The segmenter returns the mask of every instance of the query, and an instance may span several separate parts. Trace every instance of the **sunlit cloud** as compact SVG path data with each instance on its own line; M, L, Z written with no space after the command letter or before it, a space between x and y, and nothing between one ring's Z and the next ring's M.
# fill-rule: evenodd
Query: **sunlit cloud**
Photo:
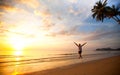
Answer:
M15 0L16 2L26 5L29 9L29 7L35 9L36 9L40 6L40 2L37 0Z
M41 17L50 17L51 15L49 11L48 10L42 11L36 10L35 9L34 14Z
M4 12L0 12L0 17L5 14Z
M40 11L36 10L34 12L35 15L41 17L41 24L43 28L43 29L48 30L55 25L54 24L52 21L52 17L51 19L52 15L48 10L44 10Z
M77 3L78 0L66 0L69 2L73 3Z
M82 33L78 32L78 26L69 27L67 28L68 27L63 27L61 26L59 30L54 31L46 35L49 36L55 37L60 36L75 36L80 34Z
M10 6L0 6L0 9L6 12L15 12L19 10L20 9ZM2 11L1 13L3 13Z

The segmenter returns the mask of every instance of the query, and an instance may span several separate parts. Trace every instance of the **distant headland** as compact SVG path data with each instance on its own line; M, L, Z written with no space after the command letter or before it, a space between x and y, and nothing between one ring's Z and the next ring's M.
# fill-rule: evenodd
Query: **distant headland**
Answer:
M114 48L97 48L96 51L120 51L120 48L112 49Z

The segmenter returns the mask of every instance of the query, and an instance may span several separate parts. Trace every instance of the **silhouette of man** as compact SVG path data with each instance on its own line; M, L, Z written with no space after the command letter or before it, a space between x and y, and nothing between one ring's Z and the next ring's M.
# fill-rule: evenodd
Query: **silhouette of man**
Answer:
M82 47L87 43L85 43L81 45L80 43L78 44L75 42L74 42L76 46L77 46L79 50L78 49L79 58L82 58L82 54L81 56L82 52Z

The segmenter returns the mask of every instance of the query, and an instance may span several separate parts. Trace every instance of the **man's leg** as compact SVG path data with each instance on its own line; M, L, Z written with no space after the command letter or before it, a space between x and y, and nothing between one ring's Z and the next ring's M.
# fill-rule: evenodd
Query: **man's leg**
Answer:
M80 53L80 58L82 58L82 55Z

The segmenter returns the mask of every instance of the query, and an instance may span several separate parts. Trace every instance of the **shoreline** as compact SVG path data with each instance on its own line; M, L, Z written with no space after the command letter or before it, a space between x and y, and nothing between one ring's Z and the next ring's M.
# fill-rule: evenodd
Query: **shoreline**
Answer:
M18 74L21 75L89 75L87 74L92 75L120 75L120 71L119 73L120 67L119 68L120 60L119 62L120 58L120 55L118 56L114 56L107 58L97 60L89 61L87 62L74 64L66 66L56 68L52 69L49 69L41 71L27 73L23 74Z

